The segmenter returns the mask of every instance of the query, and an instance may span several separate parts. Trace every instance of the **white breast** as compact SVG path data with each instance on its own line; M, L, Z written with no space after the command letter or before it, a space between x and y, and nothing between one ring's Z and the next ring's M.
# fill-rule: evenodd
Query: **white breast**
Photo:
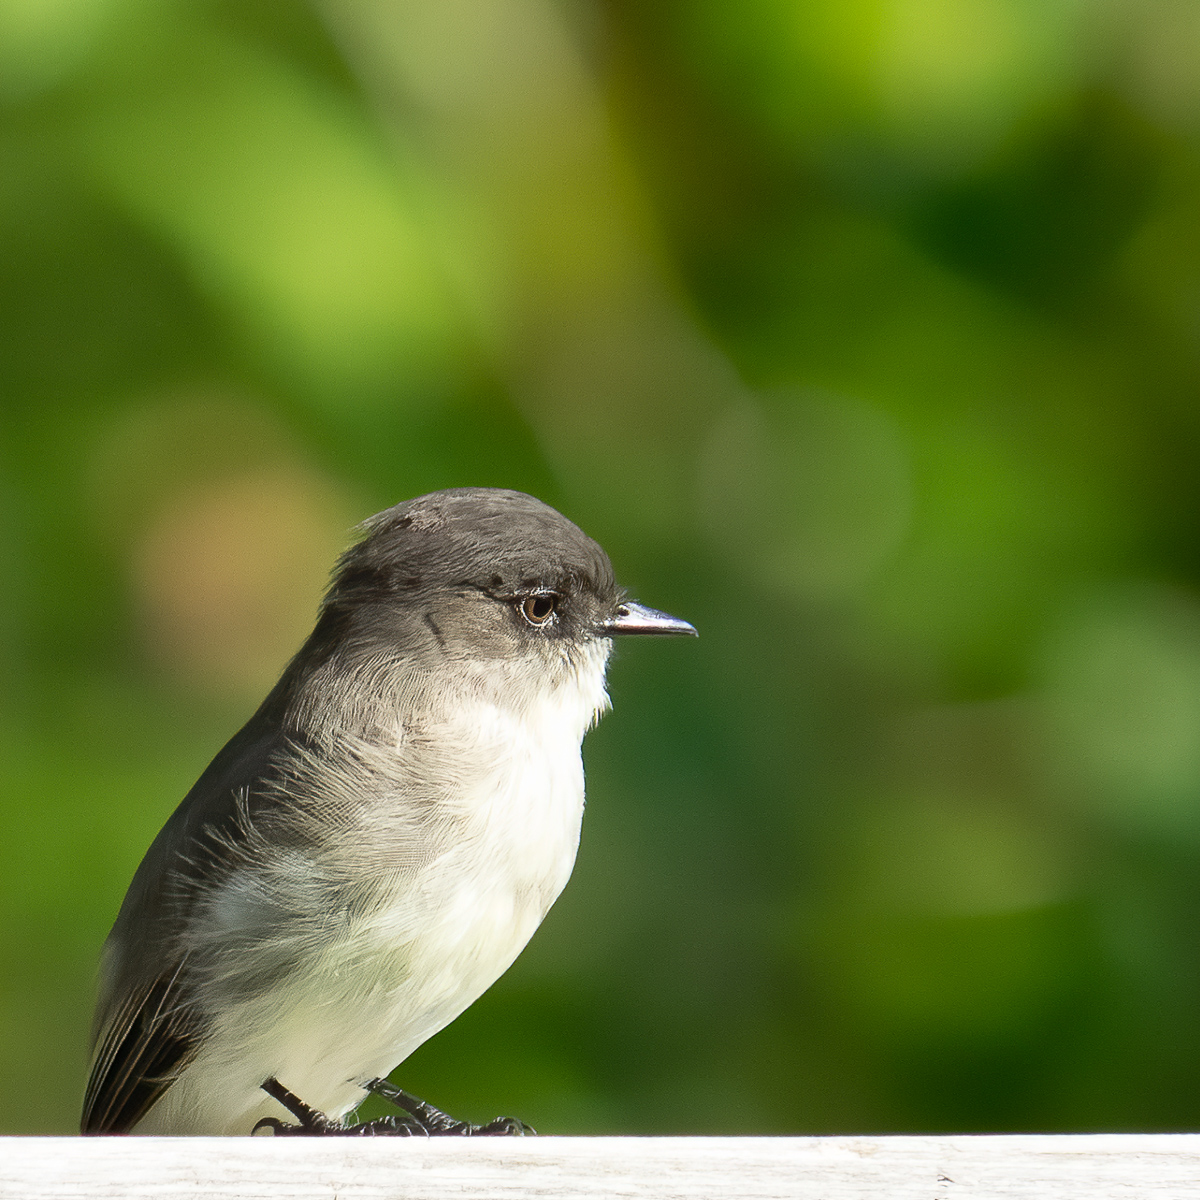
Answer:
M554 685L513 690L511 678L472 689L424 734L445 766L442 795L434 814L437 854L415 859L370 890L379 900L329 939L315 943L308 968L291 981L286 994L261 997L225 1014L214 1035L137 1132L170 1133L176 1113L186 1114L191 1132L246 1133L261 1115L285 1115L258 1087L270 1074L329 1116L340 1116L362 1100L361 1082L387 1073L473 1002L513 963L568 880L578 847L585 792L580 745L587 728L607 704L603 678L608 645L598 642L594 654Z
M397 894L392 926L377 928L385 941L411 927L414 917L421 923L418 937L408 942L404 954L413 956L409 998L422 1013L404 1021L399 1061L471 1003L505 971L530 938L569 879L578 847L584 800L584 779L580 747L584 733L607 702L602 683L607 647L602 647L593 658L554 688L529 688L519 704L496 702L520 693L510 677L455 710L455 717L438 734L456 748L452 761L476 764L458 792L452 816L458 823L456 836L440 857L423 868L415 886Z

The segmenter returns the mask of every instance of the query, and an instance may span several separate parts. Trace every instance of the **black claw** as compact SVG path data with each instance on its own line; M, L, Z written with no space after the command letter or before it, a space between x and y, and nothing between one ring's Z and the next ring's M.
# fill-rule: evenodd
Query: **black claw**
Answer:
M257 1133L260 1129L270 1128L275 1136L424 1136L428 1133L419 1122L408 1116L388 1116L358 1125L349 1125L332 1119L307 1104L272 1077L262 1083L261 1088L284 1106L297 1120L297 1124L288 1124L274 1117L266 1117L257 1122L251 1133Z
M274 1118L264 1118L257 1123L252 1132L264 1127L271 1128L276 1136L337 1134L343 1127L340 1122L335 1121L310 1106L285 1087L274 1077L270 1077L260 1085L262 1089L279 1102L298 1120L296 1125L289 1125Z
M532 1127L513 1117L500 1117L484 1125L476 1125L456 1119L383 1079L373 1079L362 1085L371 1093L377 1095L402 1109L430 1136L533 1136L537 1133Z
M287 1089L273 1076L259 1086L286 1108L296 1119L296 1124L290 1124L273 1117L262 1118L254 1127L252 1134L264 1128L272 1130L274 1136L519 1136L536 1135L536 1130L515 1118L502 1116L482 1126L459 1121L385 1080L375 1079L363 1084L367 1091L380 1096L402 1110L403 1115L390 1115L357 1125L349 1125L333 1119L313 1108Z
M518 1119L513 1117L499 1117L485 1125L473 1127L471 1132L476 1135L536 1136L536 1130L532 1127Z
M394 1116L390 1115L357 1125L344 1127L342 1132L349 1136L428 1136L428 1131L416 1121L407 1116Z

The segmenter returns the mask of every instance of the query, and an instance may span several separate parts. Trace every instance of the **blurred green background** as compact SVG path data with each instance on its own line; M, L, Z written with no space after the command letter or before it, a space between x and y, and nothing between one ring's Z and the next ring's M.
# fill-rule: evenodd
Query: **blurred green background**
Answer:
M546 1133L1169 1129L1200 1125L1200 7L1186 0L113 0L0 0L0 1131L69 1132L76 1126L97 952L143 850L194 778L255 705L308 628L329 566L357 520L401 499L451 484L507 485L539 494L603 542L633 595L695 621L699 643L620 646L610 675L615 710L588 740L589 808L576 878L516 968L396 1077L460 1116L515 1112Z

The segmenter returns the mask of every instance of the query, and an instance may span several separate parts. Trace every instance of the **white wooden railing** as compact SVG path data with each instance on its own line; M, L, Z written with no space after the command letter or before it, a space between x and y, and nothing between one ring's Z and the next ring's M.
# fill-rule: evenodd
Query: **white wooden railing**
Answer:
M618 1197L688 1200L1006 1200L1200 1200L1200 1134L1127 1135L1067 1135L721 1138L675 1138L303 1139L0 1138L0 1196L5 1200L215 1200L520 1200L527 1197L579 1198Z

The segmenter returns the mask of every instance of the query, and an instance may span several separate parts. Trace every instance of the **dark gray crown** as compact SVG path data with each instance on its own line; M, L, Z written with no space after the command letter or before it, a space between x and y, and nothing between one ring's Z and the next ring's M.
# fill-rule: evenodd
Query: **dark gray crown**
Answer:
M600 545L551 507L529 495L507 489L459 488L430 493L393 506L363 523L368 536L345 553L339 562L326 602L327 608L379 599L400 593L462 587L477 588L500 599L540 589L573 593L588 592L603 602L617 593L610 560Z

